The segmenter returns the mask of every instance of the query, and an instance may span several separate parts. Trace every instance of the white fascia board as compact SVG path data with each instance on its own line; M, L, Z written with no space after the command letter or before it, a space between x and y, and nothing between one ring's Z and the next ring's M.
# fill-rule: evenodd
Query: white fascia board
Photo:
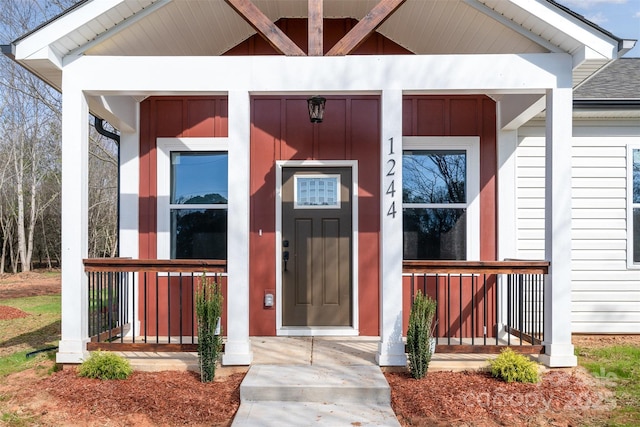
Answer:
M44 60L48 61L52 64L58 69L62 69L62 55L54 50L50 45L48 45L35 52L26 59L32 61L37 60L41 61Z
M35 53L48 46L90 21L94 19L112 8L126 0L101 0L88 2L84 4L75 10L55 20L16 43L16 60L26 59Z
M549 2L540 0L509 0L514 4L533 15L542 19L568 36L581 43L608 59L614 59L618 57L618 41L610 37L585 23L579 22L574 17L573 19L561 11L557 9Z
M266 93L309 93L313 92L334 93L378 93L383 90L401 90L405 93L545 93L545 89L559 87L572 87L572 57L568 54L541 54L502 55L366 56L316 57L259 56L247 57L125 57L83 56L64 68L65 75L71 75L85 91L93 94L132 95L171 93L225 93L232 90L247 91L255 94Z

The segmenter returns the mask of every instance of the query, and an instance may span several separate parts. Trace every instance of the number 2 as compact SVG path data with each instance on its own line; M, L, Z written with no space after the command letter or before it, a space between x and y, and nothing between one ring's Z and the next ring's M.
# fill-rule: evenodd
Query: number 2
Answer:
M387 176L391 176L395 175L395 171L396 161L393 159L389 159L386 164L390 164L390 167L386 175Z

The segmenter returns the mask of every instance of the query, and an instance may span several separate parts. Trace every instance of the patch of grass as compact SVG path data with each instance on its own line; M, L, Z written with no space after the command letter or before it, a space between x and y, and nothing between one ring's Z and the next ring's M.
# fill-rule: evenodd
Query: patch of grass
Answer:
M584 367L596 377L604 379L615 392L617 406L613 413L608 425L615 426L640 426L640 347L631 345L618 345L609 347L597 348L579 347L575 349L579 359L579 364Z
M0 416L0 422L4 425L12 427L30 426L35 424L36 418L32 415L27 415L25 414L21 415L12 411L10 412L2 412Z
M48 362L51 362L52 357L55 358L55 352L39 354L33 357L27 358L26 356L31 350L27 351L20 351L4 357L0 357L0 378L21 371L32 368L36 368L46 369L47 373L51 369Z
M60 314L61 306L61 295L47 295L45 296L38 296L18 298L0 300L0 305L9 306L20 309L31 314Z
M41 274L43 276L48 278L59 277L61 276L61 272L58 270L54 270L48 271L50 270L46 270L44 271L40 271L39 274Z
M50 295L0 300L0 304L17 308L29 314L27 317L0 321L0 358L10 357L15 353L24 354L28 352L56 345L60 337L61 304L59 295Z

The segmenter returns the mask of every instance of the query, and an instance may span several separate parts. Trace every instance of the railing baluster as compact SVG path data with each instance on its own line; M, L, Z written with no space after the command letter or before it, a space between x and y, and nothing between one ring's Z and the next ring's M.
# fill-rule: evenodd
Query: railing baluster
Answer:
M159 276L157 272L155 274L155 330L156 344L159 344L159 283L158 278Z
M459 340L459 344L462 345L463 341L463 306L462 302L463 296L463 277L461 273L459 276L459 331L460 335Z
M106 282L107 289L107 323L108 339L109 343L112 339L113 321L113 315L112 317L113 309L113 300L112 281L113 277L112 272L107 272L107 284Z
M511 335L512 319L512 292L513 274L508 274L507 277L507 317L506 315L507 323L506 327L507 339L507 345L511 345L511 341L510 339Z
M194 300L194 275L195 274L191 273L191 312L192 310L191 317L191 336L192 344L195 343L195 316L196 310Z
M180 272L179 279L179 320L179 343L182 344L183 342L183 323L184 319L183 306L183 274L184 273Z
M148 303L147 305L148 301L147 302L148 296L148 274L144 272L144 314L143 312L144 320L144 343L146 344L148 341Z
M168 342L170 345L171 341L171 273L168 273L167 278L167 323L168 331L167 329Z
M439 313L441 309L440 307L439 290L440 286L439 285L438 275L436 273L435 278L435 286L436 304L437 334L436 334L438 338L441 334L441 325ZM424 273L425 281L428 274Z
M486 275L483 275L483 318L484 324L483 333L484 331L483 337L484 337L483 341L484 345L487 345L488 325L488 316L487 312L488 308L487 294L487 290Z
M451 345L451 325L450 321L451 303L451 283L450 281L451 275L447 273L447 317L446 315L447 321L447 345Z
M522 338L524 326L524 313L525 307L523 299L524 297L524 275L520 274L519 277L519 308L520 306L519 315L519 329L520 347L522 344Z
M128 305L127 294L124 290L124 273L120 272L117 272L117 276L118 298L119 301L118 305L119 309L118 311L119 315L120 341L122 343L124 342L125 328L125 312Z
M471 334L471 345L475 345L475 334L476 336L475 327L475 318L476 314L475 309L475 300L476 296L475 293L476 275L472 273L471 278Z
M100 273L98 276L98 308L97 315L98 323L97 321L98 331L98 342L102 341L101 340L101 335L103 331L102 321L103 311L103 291L102 287L103 281L103 275L106 273Z
M497 311L499 306L499 298L497 286L497 274L494 278L493 287L495 297L494 300L494 310L497 315ZM495 345L499 345L499 331L498 327L497 318L494 317L495 327L494 325L495 337ZM486 273L485 276L485 281L486 279Z

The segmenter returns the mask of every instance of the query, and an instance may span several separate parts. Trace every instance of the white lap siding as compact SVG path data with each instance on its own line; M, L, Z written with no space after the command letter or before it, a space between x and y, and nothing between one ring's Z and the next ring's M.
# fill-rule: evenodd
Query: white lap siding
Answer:
M640 333L640 269L629 269L627 265L627 145L638 141L640 126L591 126L581 126L579 121L575 126L572 150L572 181L567 185L572 185L572 328L574 333ZM544 145L543 128L521 128L518 148L516 153L517 177L516 200L517 258L542 259L544 255Z

